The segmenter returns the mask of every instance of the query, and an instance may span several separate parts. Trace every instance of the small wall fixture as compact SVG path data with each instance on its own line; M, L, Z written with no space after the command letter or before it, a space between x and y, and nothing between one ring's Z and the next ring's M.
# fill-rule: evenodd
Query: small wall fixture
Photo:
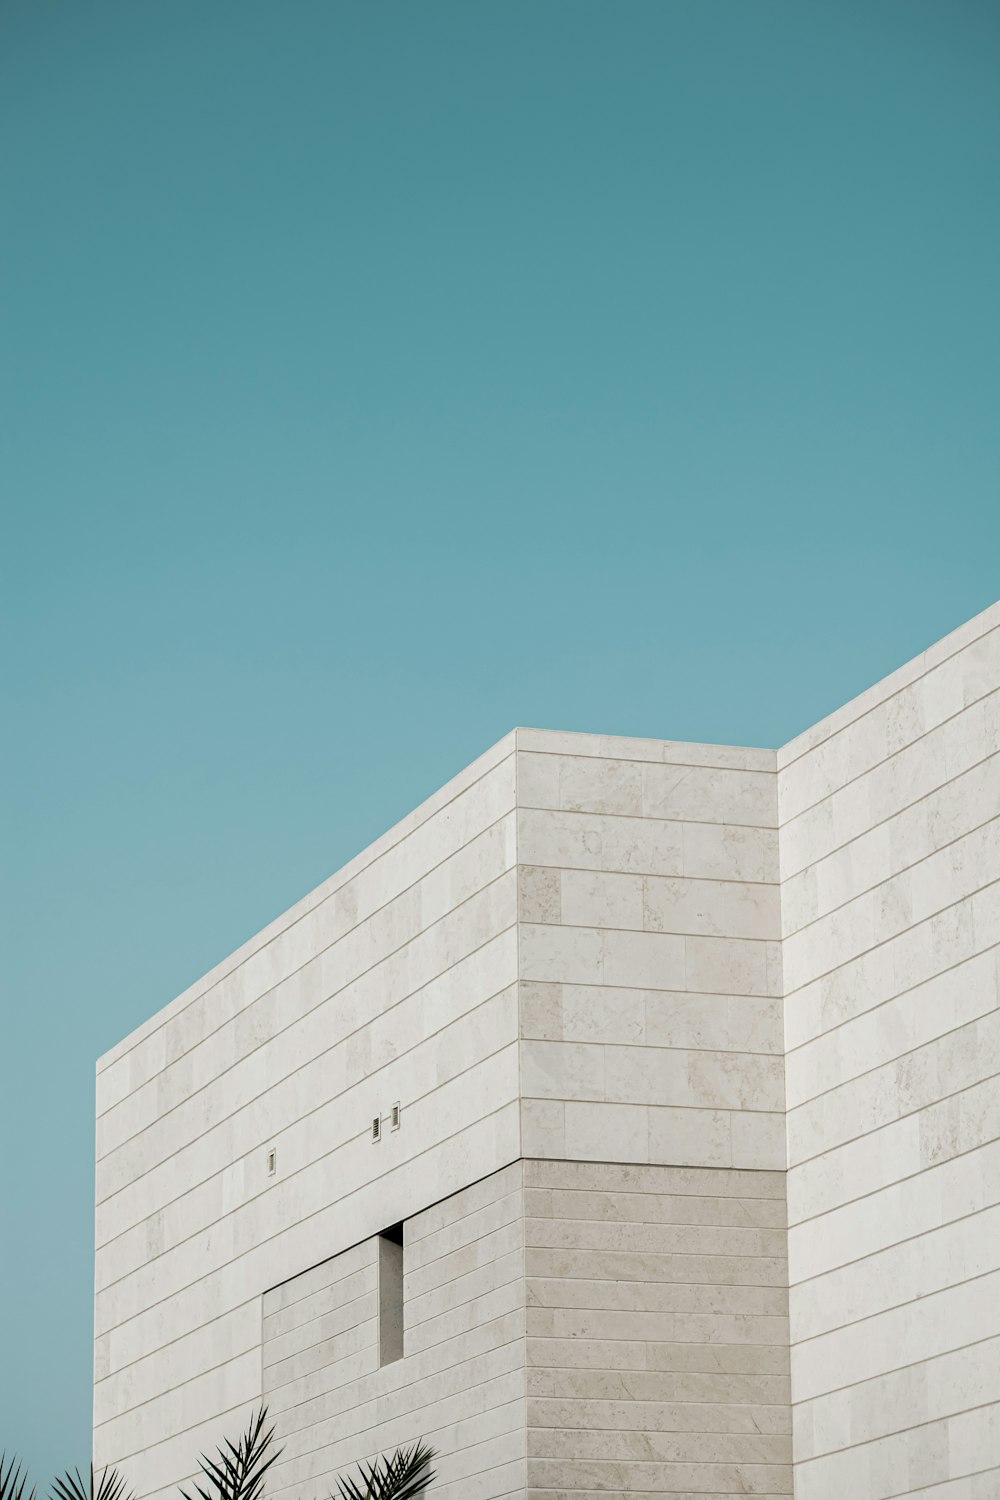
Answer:
M268 1178L276 1175L276 1146L268 1149L266 1156L266 1170Z
M381 1116L376 1116L372 1118L371 1135L372 1142L378 1142L381 1138Z
M392 1104L391 1113L391 1130L398 1130L400 1127L401 1112L400 1103L397 1101Z

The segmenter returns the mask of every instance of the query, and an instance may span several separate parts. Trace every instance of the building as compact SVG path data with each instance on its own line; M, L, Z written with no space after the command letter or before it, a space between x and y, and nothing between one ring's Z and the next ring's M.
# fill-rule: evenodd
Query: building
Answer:
M269 1494L316 1500L352 1462L423 1434L440 1449L438 1494L468 1500L531 1495L789 1496L802 1500L998 1500L1000 1480L1000 604L778 751L518 729L99 1062L94 1456L123 1467L142 1497L171 1493L224 1433L235 1434L263 1396L286 1446Z

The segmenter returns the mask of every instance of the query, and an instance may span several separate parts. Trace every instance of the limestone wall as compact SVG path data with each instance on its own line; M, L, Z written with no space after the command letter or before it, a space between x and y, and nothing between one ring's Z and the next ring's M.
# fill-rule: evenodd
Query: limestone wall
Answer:
M791 1493L784 1173L525 1160L492 1175L409 1220L404 1227L404 1355L379 1367L376 1240L367 1240L265 1294L263 1301L264 1391L285 1449L270 1489L278 1497L328 1493L336 1472L422 1435L440 1450L436 1492L485 1500L515 1494L623 1492L781 1496Z
M97 1463L121 1464L141 1496L168 1490L193 1475L198 1453L238 1426L262 1391L261 1296L267 1290L519 1157L514 759L511 736L336 876L104 1058L98 1072L94 1440ZM386 1115L384 1138L372 1145L371 1120ZM401 1128L392 1132L387 1116L396 1100L402 1105ZM270 1149L276 1149L275 1173L267 1175Z
M517 739L522 1132L526 1156L783 1169L785 1152L775 755L768 751L520 730Z
M406 1221L404 1228L404 1357L379 1366L376 1240L370 1239L266 1293L263 1300L263 1389L285 1450L268 1486L271 1497L329 1494L338 1471L421 1437L439 1449L434 1494L489 1500L525 1492L523 1211L520 1163L515 1163Z
M518 730L99 1063L94 1408L96 1462L120 1464L143 1500L191 1479L199 1453L238 1429L262 1394L272 1402L288 1448L274 1482L287 1497L321 1493L339 1468L422 1434L442 1448L440 1488L485 1500L521 1493L789 1494L789 1345L796 1500L995 1500L1000 1483L1000 605L778 752ZM386 1278L399 1253L378 1235L403 1221L403 1357L388 1361Z
M787 1101L790 1298L797 1500L925 1495L936 1500L992 1500L1000 1491L1000 1011L998 1007L998 942L1000 938L1000 610L994 608L779 753Z
M598 1493L785 1496L792 1493L783 1173L550 1161L525 1161L528 1493L581 1497Z

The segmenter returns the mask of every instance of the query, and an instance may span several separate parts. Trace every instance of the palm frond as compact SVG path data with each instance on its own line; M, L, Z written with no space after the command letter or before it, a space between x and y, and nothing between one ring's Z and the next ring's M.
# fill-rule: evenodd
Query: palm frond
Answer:
M209 1487L196 1483L193 1495L182 1489L183 1500L260 1500L266 1472L280 1455L282 1449L273 1449L274 1427L266 1428L267 1408L262 1405L256 1415L252 1416L245 1432L235 1444L228 1439L219 1447L215 1458L201 1457L200 1467ZM60 1500L77 1500L77 1497L60 1497ZM118 1500L117 1496L107 1500Z
M427 1489L435 1478L435 1472L431 1467L437 1451L419 1440L409 1448L400 1448L390 1456L383 1455L370 1464L358 1464L361 1484L351 1478L338 1478L337 1483L340 1500L413 1500Z
M5 1452L0 1454L0 1500L35 1500L36 1492L34 1486L28 1491L28 1470L12 1455L8 1461Z
M77 1469L69 1470L52 1481L52 1500L132 1500L132 1493L125 1479L117 1469L107 1467L97 1476L92 1463L89 1470L89 1484Z

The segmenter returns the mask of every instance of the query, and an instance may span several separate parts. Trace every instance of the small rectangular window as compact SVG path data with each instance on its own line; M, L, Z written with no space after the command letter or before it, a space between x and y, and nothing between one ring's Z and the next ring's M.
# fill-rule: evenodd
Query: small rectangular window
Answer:
M404 1348L403 1247L403 1224L399 1223L382 1232L378 1237L378 1319L379 1363L384 1365L403 1357Z

